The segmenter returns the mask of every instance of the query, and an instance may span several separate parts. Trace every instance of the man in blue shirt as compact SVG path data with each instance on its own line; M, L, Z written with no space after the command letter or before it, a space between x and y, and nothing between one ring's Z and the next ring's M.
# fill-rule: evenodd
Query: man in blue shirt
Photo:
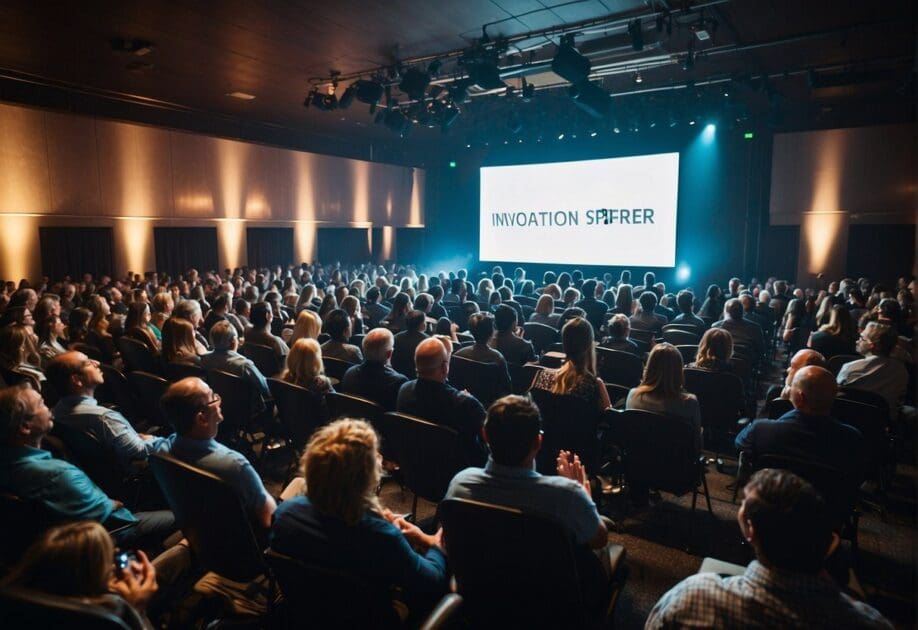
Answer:
M82 352L66 352L51 360L45 370L49 382L62 397L54 408L53 417L57 423L67 425L90 434L103 446L115 455L122 470L127 474L135 472L137 465L146 462L148 455L156 450L163 439L148 435L138 434L127 419L121 413L98 404L94 397L96 388L105 381L97 361L90 359Z
M52 415L39 394L34 389L13 386L0 390L0 490L12 493L25 500L40 503L52 521L96 520L111 530L128 525L133 526L116 535L116 541L124 547L139 542L159 542L175 530L174 516L167 510L133 513L120 502L111 499L89 479L83 471L68 462L53 458L50 453L41 449L41 442L53 427Z
M250 359L238 353L238 334L234 326L228 320L222 320L214 323L210 330L210 342L215 350L201 357L202 366L206 369L220 370L240 377L249 383L256 395L253 399L252 415L260 413L266 409L267 403L271 396L265 377Z
M265 489L261 479L249 462L243 455L216 441L218 426L223 420L220 404L221 400L204 381L195 377L189 377L172 384L160 400L165 415L176 429L176 433L169 437L162 446L162 450L187 463L215 474L235 489L253 525L265 529L269 528L276 503Z

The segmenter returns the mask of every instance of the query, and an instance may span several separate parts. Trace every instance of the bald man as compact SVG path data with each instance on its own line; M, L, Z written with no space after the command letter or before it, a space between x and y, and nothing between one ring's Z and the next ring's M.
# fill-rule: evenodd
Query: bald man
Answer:
M751 456L753 463L756 456L765 454L786 456L827 465L846 473L846 477L861 483L867 451L861 434L857 429L839 422L830 416L830 411L837 392L835 377L825 368L810 365L795 371L790 388L790 399L795 409L774 420L757 420L743 430L735 439L737 450Z
M401 385L397 400L397 411L422 418L457 430L469 465L483 466L487 458L487 449L481 439L481 430L486 414L482 404L467 392L461 392L448 384L449 355L443 343L438 338L428 338L419 344L415 352L415 364L418 378Z
M767 392L765 400L768 401L775 398L782 398L786 400L790 400L790 395L791 387L795 374L802 368L808 366L815 366L827 368L827 363L825 357L817 351L812 349L807 348L799 350L795 353L789 362L784 386L775 385L771 386Z
M392 332L386 328L379 327L371 330L363 339L362 346L364 358L363 362L348 369L337 387L338 391L363 397L378 403L387 411L395 411L398 393L402 385L408 381L408 377L394 370L390 364L394 346L394 338Z

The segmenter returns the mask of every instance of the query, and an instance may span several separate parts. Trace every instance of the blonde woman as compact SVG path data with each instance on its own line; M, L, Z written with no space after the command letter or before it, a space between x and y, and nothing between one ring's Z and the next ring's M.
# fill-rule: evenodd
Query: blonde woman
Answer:
M641 384L629 392L626 403L626 409L639 409L679 417L691 422L695 429L695 443L696 451L701 452L701 420L699 403L694 395L684 390L683 360L678 349L668 342L655 345L648 358Z
M557 327L561 315L554 313L554 299L547 293L540 296L538 300L534 311L529 318L529 322L538 323L548 325L553 327Z
M531 388L545 390L558 395L571 395L585 400L603 410L611 406L608 393L602 380L597 377L593 329L587 320L581 317L575 317L567 322L561 331L562 343L567 359L559 370L541 370L537 375Z
M307 389L316 394L322 394L335 391L330 381L324 374L321 347L315 339L307 338L301 338L294 343L287 357L287 366L281 377L284 381Z
M703 369L714 372L732 372L730 361L733 354L733 338L729 332L721 328L713 328L706 331L699 344L695 361L687 367Z
M411 612L423 614L447 590L449 577L441 541L442 530L431 536L382 508L376 495L381 476L381 457L378 451L378 439L372 427L363 420L341 419L320 428L310 438L301 462L305 483L300 482L301 494L283 501L275 512L271 536L271 549L302 561L358 575L382 589L398 586Z
M321 328L321 321L317 313L308 309L304 309L299 312L293 331L288 343L291 347L297 341L304 338L317 339Z

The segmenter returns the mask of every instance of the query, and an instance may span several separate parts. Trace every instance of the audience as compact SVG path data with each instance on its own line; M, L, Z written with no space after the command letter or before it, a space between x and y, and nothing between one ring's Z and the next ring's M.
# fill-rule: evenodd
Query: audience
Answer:
M644 291L640 296L638 300L640 307L640 311L630 317L631 328L649 331L653 332L655 336L659 336L662 332L662 327L669 322L664 317L654 312L658 301L656 294L652 291Z
M702 369L714 372L732 372L730 361L733 354L733 338L731 334L721 328L712 328L704 333L700 341L695 361L689 364L688 367Z
M307 389L312 393L321 395L335 390L330 381L324 374L321 348L316 340L304 338L297 341L290 350L287 360L287 366L281 375L281 380Z
M56 356L63 353L67 350L61 342L65 337L65 331L66 327L60 316L56 315L49 315L38 323L37 332L39 343L38 351L41 358L42 367L46 367L47 363Z
M508 305L503 304L497 307L494 317L495 336L490 340L490 345L500 353L507 362L516 365L521 365L536 360L536 356L532 342L523 338L523 329L518 326L518 316L516 311Z
M219 370L240 377L251 385L252 391L256 394L253 398L253 415L260 413L266 409L271 396L265 377L252 361L238 352L239 343L237 330L227 319L215 323L210 330L210 341L213 351L200 357L201 365L204 369Z
M642 355L640 348L634 341L629 338L630 330L630 320L625 314L617 313L609 320L608 327L608 336L603 339L600 345L604 348L629 353L639 357Z
M569 321L561 331L562 343L566 358L562 367L557 370L546 369L539 371L532 384L532 388L545 390L558 395L569 395L582 399L599 410L605 410L611 406L608 393L602 380L597 376L593 332L593 328L585 319L578 317Z
M258 302L251 307L251 321L252 327L245 332L245 342L261 345L273 349L281 366L291 350L282 339L271 332L271 326L274 316L269 304L265 302Z
M694 314L694 294L688 290L684 290L677 293L676 302L680 313L673 318L672 323L691 325L697 334L702 335L708 327L704 320Z
M324 357L329 357L356 364L361 362L363 358L360 348L348 343L352 332L351 320L347 312L339 308L331 311L326 318L326 331L331 338L320 346Z
M394 335L394 347L392 359L392 364L395 369L410 379L416 377L416 372L414 359L416 348L429 336L425 333L426 327L426 318L423 312L411 309L403 319L402 331ZM394 332L391 324L388 328Z
M476 342L453 353L455 356L465 358L482 363L494 364L498 365L498 383L495 390L500 397L511 392L511 383L506 360L502 353L490 347L494 333L494 316L489 313L480 312L472 315L469 319L469 330Z
M163 362L192 366L201 366L201 360L198 352L199 346L196 342L194 328L190 321L174 315L166 321L163 327L162 354L161 354Z
M724 305L723 319L712 324L712 328L725 330L731 335L734 345L742 345L748 348L750 352L749 358L756 362L764 353L765 343L762 328L757 324L744 318L744 311L743 306L739 299L731 298Z
M341 382L338 389L344 393L356 395L380 404L386 411L395 411L399 388L408 381L408 377L394 370L391 366L390 361L393 353L394 339L390 330L380 327L369 331L363 341L363 362L348 369Z
M839 372L837 381L840 386L870 391L880 394L887 402L891 421L899 417L899 409L905 394L909 379L907 371L902 362L890 356L896 346L898 339L895 329L891 326L875 322L869 322L859 337L856 348L865 358L844 364Z

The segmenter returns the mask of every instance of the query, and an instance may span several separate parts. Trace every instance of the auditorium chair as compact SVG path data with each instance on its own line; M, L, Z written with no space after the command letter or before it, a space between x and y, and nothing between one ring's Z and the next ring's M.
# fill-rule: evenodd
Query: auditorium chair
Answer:
M162 412L159 403L162 396L168 388L169 382L157 375L143 371L132 371L126 376L135 394L138 404L138 413L146 420L148 425L165 428L171 426Z
M673 345L696 345L700 342L700 337L697 333L689 331L676 329L667 329L665 327L662 333L663 340Z
M111 365L99 364L105 381L95 389L95 397L100 404L117 410L123 415L137 428L135 424L139 417L134 396L132 392L128 381L124 374Z
M346 417L365 420L373 426L380 439L379 450L387 460L398 461L389 456L388 447L389 437L385 434L383 425L379 422L385 411L382 406L371 400L354 395L337 392L325 393L325 399L329 413L329 418L333 420Z
M614 408L624 408L625 402L629 393L631 388L619 384L604 382L611 403Z
M206 381L206 374L205 369L199 366L181 363L165 362L163 365L163 374L166 379L171 382L176 382L188 377L195 377Z
M655 339L653 331L632 327L629 334L629 338L636 343L642 352L649 352Z
M386 412L381 419L386 433L390 435L404 478L405 485L413 494L411 515L417 514L417 505L419 497L434 503L439 503L443 498L454 475L468 466L457 431L449 427L437 424L417 417L395 412Z
M633 354L601 347L596 347L596 353L598 373L604 382L616 383L628 387L635 387L640 384L643 374L643 364L640 358Z
M536 468L542 475L556 475L558 451L565 450L578 455L591 476L598 474L600 469L600 445L599 428L603 413L592 403L576 396L555 394L545 390L533 389L529 393L539 409L542 419L543 442L536 459Z
M837 376L844 364L865 358L863 356L855 354L854 355L848 354L841 354L839 355L834 355L827 360L827 364L828 368L833 374Z
M498 388L503 367L495 363L485 363L454 355L450 356L449 375L449 383L458 390L466 390L476 398L486 409L501 395L509 394L511 392L500 392Z
M250 359L264 376L268 378L277 375L281 369L281 365L276 353L272 348L258 344L247 342L240 346L240 353Z
M299 456L313 432L328 421L328 411L322 396L300 386L275 378L268 378L267 383L277 409L277 417L280 427L280 434L285 446L292 450L292 456L287 469L287 478L298 462Z
M460 499L447 499L438 507L438 518L443 525L446 548L458 591L463 599L461 615L469 628L581 628L610 627L616 601L623 583L624 548L610 543L602 552L604 558L600 560L591 550L573 544L568 532L557 521L511 507ZM608 565L608 574L601 566Z
M678 330L693 333L697 335L698 328L694 325L690 324L678 323L669 323L662 327L663 332L666 332L668 330Z
M221 407L223 420L218 427L217 440L242 452L255 462L254 444L257 443L256 434L260 432L267 432L269 428L265 426L258 414L252 412L257 406L255 401L259 394L248 380L236 375L219 370L209 369L206 372L206 379L212 390L222 398ZM266 410L261 416L267 415L271 410Z
M719 456L721 452L734 453L733 440L738 432L737 421L743 416L745 409L745 395L742 380L734 374L722 372L716 372L695 368L684 368L685 389L698 398L704 435L705 448L716 452Z
M544 369L542 366L531 363L522 365L511 363L507 363L510 375L513 393L518 395L526 393L530 388L538 372Z
M684 365L688 365L696 360L698 348L698 344L689 345L684 344L675 346L679 351L682 357Z
M139 371L146 372L152 374L161 374L159 362L147 345L140 341L126 336L123 336L117 339L116 344L126 368L128 372Z
M456 593L449 593L442 598L434 609L428 616L420 627L420 630L459 630L466 627L464 622L461 616L462 612L463 598Z
M302 628L307 621L309 627L337 630L349 630L353 628L377 628L394 630L402 626L393 606L388 586L374 584L359 576L337 569L304 562L268 548L264 554L265 561L276 581L283 598L276 615L280 628L289 629Z
M336 381L340 383L343 378L346 371L355 364L343 360L330 357L323 357L322 360L325 374L330 378L336 379Z
M556 328L544 324L533 322L528 322L523 324L524 334L524 338L532 342L535 353L539 356L548 349L550 345L560 340L560 333Z

